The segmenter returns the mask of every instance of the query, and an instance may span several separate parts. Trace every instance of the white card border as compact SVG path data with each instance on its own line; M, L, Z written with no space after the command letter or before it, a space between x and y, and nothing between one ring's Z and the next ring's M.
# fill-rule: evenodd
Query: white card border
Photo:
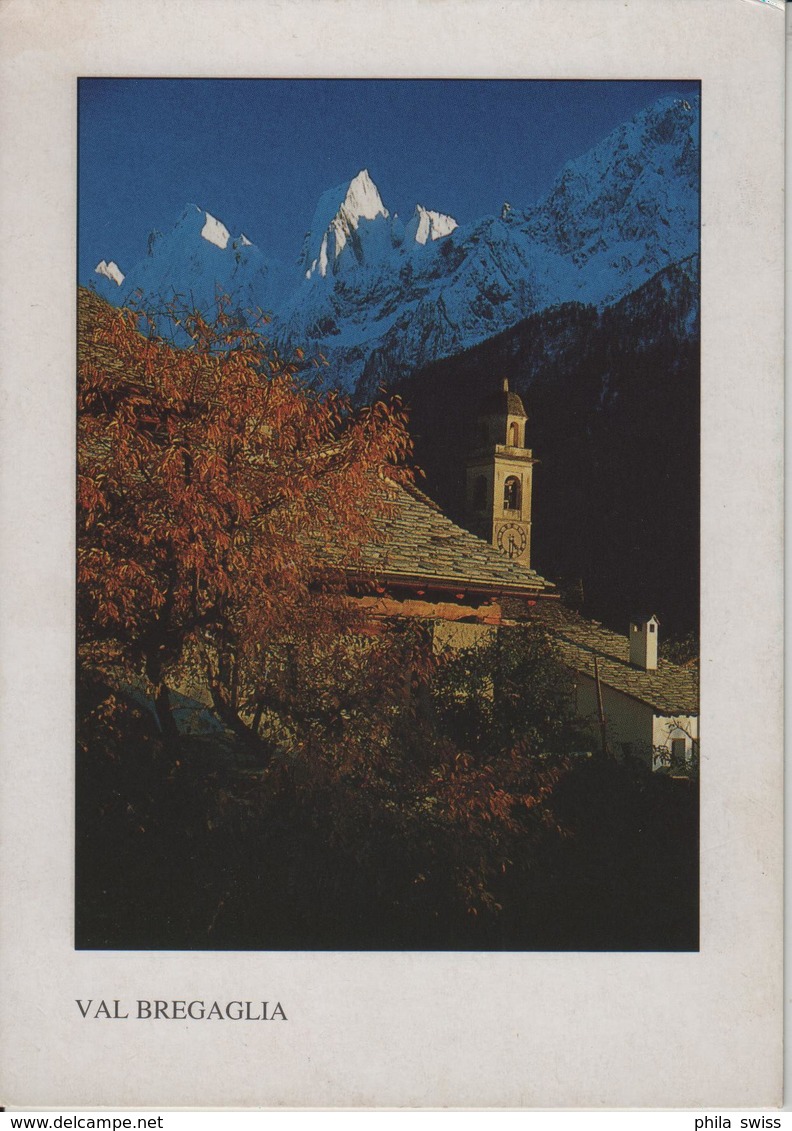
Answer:
M0 1023L0 1102L17 1107L226 1106L603 1107L768 1106L780 1103L781 956L781 514L783 15L769 6L737 0L549 0L253 1L9 0L0 9L0 318L3 392L0 497L4 539L0 555L2 922L3 1019ZM697 78L703 79L702 352L703 356L702 689L702 948L700 954L261 954L91 953L72 950L73 380L76 78L81 75ZM89 1025L78 1018L75 997L260 997L262 992L287 1004L291 1020L284 1026Z

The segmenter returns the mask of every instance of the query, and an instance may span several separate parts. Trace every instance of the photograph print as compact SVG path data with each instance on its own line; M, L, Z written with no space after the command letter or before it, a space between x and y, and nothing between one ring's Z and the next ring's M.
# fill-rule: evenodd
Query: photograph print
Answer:
M97 950L546 951L697 951L699 934L699 821L700 83L692 81L81 79L78 86L76 948Z

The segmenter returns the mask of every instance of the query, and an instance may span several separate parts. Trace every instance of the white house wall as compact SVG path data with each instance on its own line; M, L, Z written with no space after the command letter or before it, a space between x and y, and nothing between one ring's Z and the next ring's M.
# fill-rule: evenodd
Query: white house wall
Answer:
M630 697L603 683L601 684L603 705L607 726L607 733L610 750L618 758L630 755L638 758L650 768L653 764L654 732L654 714L650 706ZM577 695L576 699L577 711L590 725L593 739L598 746L600 739L596 686L594 679L581 673L576 675Z
M679 715L674 717L662 716L655 716L653 722L653 744L655 752L655 763L656 767L660 765L670 766L671 760L672 740L685 740L685 759L689 762L698 743L698 720L696 716L687 716Z

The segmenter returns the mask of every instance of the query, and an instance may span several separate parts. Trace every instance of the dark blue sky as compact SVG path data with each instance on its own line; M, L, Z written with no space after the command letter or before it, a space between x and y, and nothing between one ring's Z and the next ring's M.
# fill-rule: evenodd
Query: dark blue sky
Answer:
M618 124L663 95L693 93L697 82L626 82L375 80L204 80L82 79L79 86L79 196L80 218L79 275L85 281L100 258L114 258L124 271L145 255L147 233L154 227L169 229L189 202L200 205L221 219L235 236L242 230L267 254L288 262L296 259L320 194L367 167L388 209L408 218L416 203L448 213L461 224L499 211L504 200L526 207L544 193L565 161L586 151Z

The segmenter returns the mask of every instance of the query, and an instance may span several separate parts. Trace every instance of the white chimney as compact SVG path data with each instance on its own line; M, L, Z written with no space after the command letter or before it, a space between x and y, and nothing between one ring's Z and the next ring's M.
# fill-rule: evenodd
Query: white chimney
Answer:
M629 658L632 665L647 671L653 671L657 669L658 663L658 637L659 621L655 615L648 618L638 618L631 620L629 631Z

